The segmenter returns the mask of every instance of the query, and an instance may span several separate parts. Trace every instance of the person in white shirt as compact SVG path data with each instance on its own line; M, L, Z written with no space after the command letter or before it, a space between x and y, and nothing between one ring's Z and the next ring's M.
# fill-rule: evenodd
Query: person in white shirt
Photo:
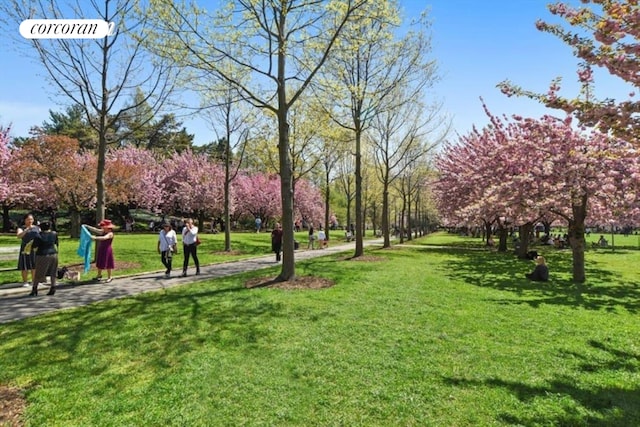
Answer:
M172 270L172 261L173 255L177 254L177 236L170 223L166 221L162 225L162 229L159 234L157 249L161 256L161 263L166 267L165 277L169 278Z
M327 245L326 233L325 232L321 227L318 232L318 239L319 247L322 249L324 249Z
M196 275L200 275L200 270L199 261L197 255L197 246L199 242L198 235L198 227L193 224L193 219L189 218L185 220L185 225L182 230L182 238L184 259L182 277L186 277L189 261L189 256L193 257L196 269Z

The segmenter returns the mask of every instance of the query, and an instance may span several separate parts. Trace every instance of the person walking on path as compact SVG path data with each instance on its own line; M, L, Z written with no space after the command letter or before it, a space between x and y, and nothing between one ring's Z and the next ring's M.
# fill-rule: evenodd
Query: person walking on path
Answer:
M172 259L174 254L177 254L177 236L174 230L173 230L170 222L165 221L163 224L163 228L159 234L157 249L161 256L161 261L165 268L165 278L170 278L172 267Z
M35 272L32 283L32 290L29 296L37 296L39 283L44 283L48 275L51 280L51 284L50 289L47 295L54 295L56 290L56 285L58 265L58 237L56 232L51 230L50 222L43 222L41 225L41 232L33 240L33 247L36 248L35 253Z
M325 231L320 226L318 233L318 244L320 249L323 249L327 247L327 240Z
M281 259L282 239L283 235L283 231L280 223L276 223L275 227L271 234L271 238L272 250L276 255L276 262L279 262Z
M28 279L29 279L29 272L31 272L31 279L33 280L35 273L35 254L32 249L32 240L40 233L40 229L36 224L32 214L26 214L23 219L24 223L24 228L18 228L16 234L17 238L21 239L21 243L18 262L18 269L21 273L24 287L30 287L32 286Z
M308 248L306 249L314 249L314 241L316 237L314 233L314 228L312 224L309 224L308 235Z
M113 280L112 275L112 271L115 267L115 264L112 244L114 237L114 233L113 231L114 225L110 219L104 219L98 224L100 228L96 228L85 224L86 229L97 235L91 235L91 239L98 241L96 253L96 265L98 272L95 280L102 281L102 271L107 269L107 276L106 283L109 283Z
M196 269L196 275L200 275L200 266L197 254L198 231L198 227L193 224L193 219L189 218L185 220L185 225L182 230L182 238L184 259L182 277L186 277L190 256L193 258Z

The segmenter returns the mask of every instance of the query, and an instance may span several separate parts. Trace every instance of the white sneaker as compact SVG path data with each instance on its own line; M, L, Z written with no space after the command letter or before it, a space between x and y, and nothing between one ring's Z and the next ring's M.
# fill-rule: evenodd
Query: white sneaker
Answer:
M31 288L33 286L30 283L26 282L23 285L23 287L27 288Z

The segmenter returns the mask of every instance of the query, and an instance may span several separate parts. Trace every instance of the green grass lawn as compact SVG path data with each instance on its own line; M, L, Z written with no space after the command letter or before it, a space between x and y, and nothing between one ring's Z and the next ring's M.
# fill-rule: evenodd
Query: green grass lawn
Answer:
M258 274L274 275L277 270L212 280L0 325L0 383L24 388L29 404L25 417L29 425L86 426L155 425L188 426L508 426L640 426L640 281L636 275L640 251L588 251L587 284L571 285L569 251L549 253L552 276L550 283L530 283L522 277L534 265L508 254L463 248L424 247L367 251L375 261L350 261L341 256L319 258L298 264L299 275L319 275L335 280L335 287L310 291L286 291L270 288L244 289L244 281Z

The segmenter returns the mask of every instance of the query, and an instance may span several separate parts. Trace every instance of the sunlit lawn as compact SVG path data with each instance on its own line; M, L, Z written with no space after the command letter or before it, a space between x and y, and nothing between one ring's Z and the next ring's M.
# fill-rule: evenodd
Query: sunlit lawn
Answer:
M368 251L374 261L349 261L343 255L322 258L298 264L299 275L320 275L335 280L335 287L311 291L286 291L275 289L244 289L243 282L257 273L200 283L69 310L0 326L0 382L25 388L29 406L26 415L29 425L83 426L148 425L202 426L270 425L305 426L479 426L504 425L551 426L640 426L640 280L636 274L640 250L588 251L587 284L575 285L570 282L570 252L557 250L549 253L553 281L544 284L527 282L523 277L533 264L485 249L424 247Z

